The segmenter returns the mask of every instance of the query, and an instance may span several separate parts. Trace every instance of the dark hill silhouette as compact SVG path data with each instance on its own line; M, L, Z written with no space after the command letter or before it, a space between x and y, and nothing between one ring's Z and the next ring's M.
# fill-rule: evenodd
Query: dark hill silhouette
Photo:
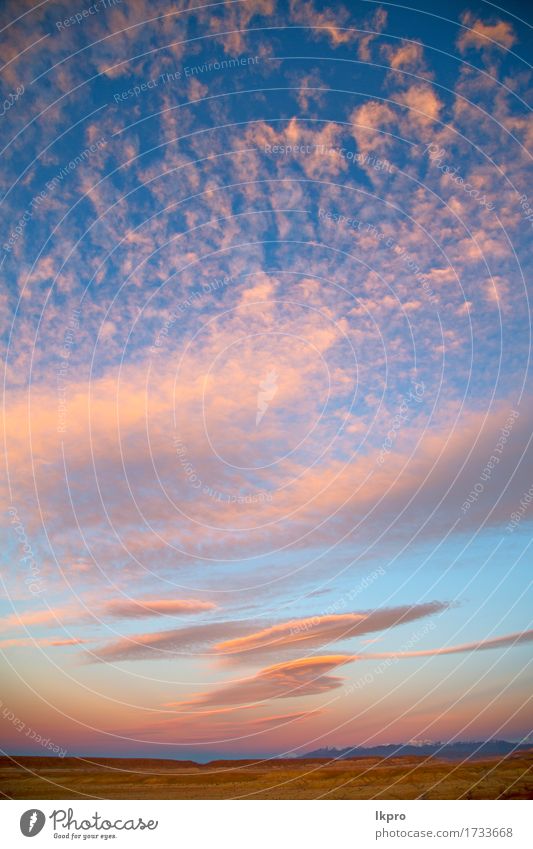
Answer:
M356 746L339 749L328 747L305 753L302 758L318 758L339 759L369 757L379 757L383 758L405 756L432 756L448 760L459 760L506 756L517 751L525 751L533 749L533 744L510 742L502 740L491 740L487 741L440 743L416 743L379 745L372 747L364 747Z

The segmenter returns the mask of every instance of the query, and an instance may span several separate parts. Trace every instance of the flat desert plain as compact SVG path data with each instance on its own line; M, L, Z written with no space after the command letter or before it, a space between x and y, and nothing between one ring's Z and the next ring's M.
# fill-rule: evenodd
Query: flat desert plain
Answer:
M502 759L491 758L460 763L422 757L366 758L331 761L323 759L297 759L214 761L207 764L173 760L31 757L0 757L0 789L4 798L21 799L231 799L240 798L263 799L460 799L533 799L533 753L520 752Z

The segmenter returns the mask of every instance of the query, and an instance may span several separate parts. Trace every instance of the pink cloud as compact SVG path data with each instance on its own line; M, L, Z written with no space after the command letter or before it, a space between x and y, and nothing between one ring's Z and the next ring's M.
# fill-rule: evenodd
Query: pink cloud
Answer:
M87 642L86 640L74 638L68 639L57 638L59 639L38 638L34 639L30 638L14 638L12 639L0 640L0 648L21 647L34 647L38 646L47 647L58 647L83 644Z
M9 630L15 628L20 628L34 625L39 626L51 626L88 618L89 614L81 609L77 609L70 607L59 608L36 611L31 611L19 614L15 613L8 616L0 621L0 630Z
M103 612L114 617L127 618L144 618L156 615L170 615L193 614L212 610L216 607L215 603L193 599L162 599L145 598L141 599L117 599L109 601L104 605Z
M455 646L433 649L404 652L393 652L363 655L363 658L370 658L374 659L383 658L403 658L445 655L498 648L509 647L533 641L533 630L529 630L524 632L519 632Z
M436 656L509 647L533 640L533 630L531 630L456 646L408 652L392 652L344 655L313 656L274 665L263 669L254 676L229 682L210 691L169 705L182 708L233 705L245 706L273 699L320 694L341 687L344 681L341 677L328 674L334 669L353 661L384 659L397 659L417 657Z
M328 9L319 12L311 0L291 0L290 5L291 17L295 22L316 28L312 35L316 38L327 38L333 48L352 41L358 36L357 31L349 27L343 29L349 21L349 15L346 7L339 4L333 9Z
M249 710L255 710L254 706L237 706L192 711L191 713L180 712L178 716L158 722L146 724L138 728L129 729L129 733L145 738L167 740L179 736L180 742L199 743L227 742L240 739L261 736L280 727L309 719L322 713L322 709L312 709L305 711L260 716L249 718ZM121 728L119 733L124 733Z
M317 616L280 623L255 633L218 643L214 649L224 654L239 654L275 652L288 647L306 648L325 644L395 627L402 624L444 611L449 607L449 603L431 602L426 604L410 605L376 610L363 613L357 613Z
M199 655L203 653L212 654L211 646L216 641L238 633L242 634L246 627L253 628L253 624L242 622L237 623L229 622L223 622L198 625L156 632L138 634L110 642L98 648L84 659L88 662L96 660L105 661L115 661L145 659L164 659L170 656L192 654Z
M399 99L409 107L409 120L424 124L432 123L439 117L443 104L431 86L423 84L416 84L407 89L406 91L398 95Z
M131 618L136 619L154 616L189 615L212 610L216 607L215 603L193 599L160 599L145 598L141 599L114 599L106 602L101 606L92 602L88 605L88 609L76 606L69 606L17 613L11 614L0 621L0 631L6 631L34 626L52 627L61 624L84 622L92 620L96 623L104 621L108 615L114 618Z
M219 657L234 656L239 662L250 656L275 654L281 651L292 651L319 646L342 639L357 637L364 634L388 629L415 620L442 612L448 608L448 603L430 602L424 604L408 605L362 613L317 616L280 623L258 631L254 622L240 621L204 624L150 633L143 633L110 642L95 650L89 658L105 661L115 661L141 659L163 659L171 655L199 652Z
M332 670L354 659L352 655L331 655L306 658L274 665L263 669L254 676L229 683L211 691L181 702L171 703L176 707L209 706L230 705L237 704L241 706L265 701L271 699L320 694L341 686L344 679L327 674Z
M492 23L485 23L480 19L476 18L472 12L465 12L460 19L466 29L462 30L457 40L457 45L463 54L469 48L480 49L499 48L497 47L510 49L516 43L516 37L512 25L507 21L496 20Z

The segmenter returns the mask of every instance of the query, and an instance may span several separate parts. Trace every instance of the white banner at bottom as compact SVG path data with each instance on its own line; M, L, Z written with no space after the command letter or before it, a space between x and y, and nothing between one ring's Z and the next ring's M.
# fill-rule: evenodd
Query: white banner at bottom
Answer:
M260 801L247 800L195 801L132 801L110 800L25 801L5 800L0 805L1 843L8 849L15 847L57 847L62 845L109 846L124 849L128 847L156 847L162 849L181 847L248 849L281 849L300 846L309 849L388 847L430 848L447 847L501 847L505 849L531 849L533 842L531 821L533 813L531 801L334 801L330 800Z

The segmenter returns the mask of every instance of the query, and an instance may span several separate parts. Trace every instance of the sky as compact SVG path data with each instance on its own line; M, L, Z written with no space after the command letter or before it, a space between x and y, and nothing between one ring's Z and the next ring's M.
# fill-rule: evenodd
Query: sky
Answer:
M235 0L220 3L77 0L65 3L16 1L1 5L0 312L3 372L3 420L0 747L7 754L137 756L191 758L299 755L316 748L406 742L528 738L532 730L531 524L533 519L531 332L528 286L533 215L527 4L490 2L404 5L363 0L329 4L311 0Z

